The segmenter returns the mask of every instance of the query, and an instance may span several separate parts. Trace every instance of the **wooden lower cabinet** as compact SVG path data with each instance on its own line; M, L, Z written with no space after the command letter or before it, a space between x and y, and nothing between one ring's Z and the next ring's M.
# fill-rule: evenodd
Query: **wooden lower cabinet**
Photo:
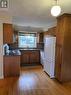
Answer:
M17 76L20 74L20 56L4 56L4 77Z
M30 63L29 64L35 63L37 63L35 64L40 63L40 51L38 50L22 50L21 53L21 65L26 63L26 64Z
M38 51L34 51L30 52L30 56L29 54L30 58L29 63L40 63L40 52Z
M21 51L21 63L28 63L29 61L29 52L25 51Z

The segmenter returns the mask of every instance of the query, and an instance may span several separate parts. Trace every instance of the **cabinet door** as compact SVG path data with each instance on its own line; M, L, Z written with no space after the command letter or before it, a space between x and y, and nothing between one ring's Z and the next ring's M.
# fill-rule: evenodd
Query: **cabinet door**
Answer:
M11 66L10 64L11 68L11 72L10 70L11 76L15 76L20 75L20 56L15 56L10 58L12 59L10 60L11 62Z
M44 37L44 33L40 33L39 36L39 42L43 42Z
M36 58L34 53L32 52L30 52L30 63L35 63L36 62Z
M56 27L51 27L53 28L49 28L47 34L52 36L56 36Z
M3 41L4 45L6 43L12 43L13 41L13 29L12 24L8 24L4 23L3 26Z
M21 58L21 65L23 65L25 63L29 63L29 52L27 51L22 51Z
M20 56L4 56L4 77L6 77L15 76L20 74Z
M56 34L57 42L58 45L63 45L64 35L64 31L65 27L64 23L64 19L58 19L57 26Z
M40 63L40 52L38 51L31 51L30 54L30 63Z
M4 77L7 77L11 76L11 75L10 69L11 70L10 62L9 58L4 56Z
M56 58L55 71L55 77L59 80L61 80L61 71L62 59L62 47L61 46L57 46L56 49Z

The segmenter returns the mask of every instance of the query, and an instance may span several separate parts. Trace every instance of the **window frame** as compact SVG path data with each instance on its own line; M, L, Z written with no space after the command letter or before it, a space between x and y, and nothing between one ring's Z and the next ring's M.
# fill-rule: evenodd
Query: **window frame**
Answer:
M37 33L28 33L22 32L18 32L18 47L21 48L37 48ZM32 35L31 34L35 35L33 36L36 37L36 42L34 43L36 43L35 47L20 47L19 44L19 36L22 35L22 36L25 35L30 35L28 34Z

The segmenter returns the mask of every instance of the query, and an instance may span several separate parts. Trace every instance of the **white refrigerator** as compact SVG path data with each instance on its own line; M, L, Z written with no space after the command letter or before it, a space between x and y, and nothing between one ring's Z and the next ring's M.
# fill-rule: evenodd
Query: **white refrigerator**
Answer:
M51 36L47 37L44 39L44 60L45 58L44 63L44 71L51 77L49 78L54 78L54 74L55 66L55 51L56 41L56 37L49 37Z

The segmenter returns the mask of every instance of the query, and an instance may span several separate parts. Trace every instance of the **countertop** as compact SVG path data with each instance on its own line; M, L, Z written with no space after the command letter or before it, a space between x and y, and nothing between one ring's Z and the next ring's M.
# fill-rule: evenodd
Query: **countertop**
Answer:
M9 57L14 56L21 56L19 55L9 55L11 54L7 55L8 54L2 56L11 56Z
M3 56L20 56L22 51L44 51L41 49L34 49L28 48L30 49L26 48L24 49L16 49L14 50L19 50L20 52L21 53L16 53L6 54Z
M41 50L39 49L19 49L20 51L25 50L32 50L30 51L37 50Z

